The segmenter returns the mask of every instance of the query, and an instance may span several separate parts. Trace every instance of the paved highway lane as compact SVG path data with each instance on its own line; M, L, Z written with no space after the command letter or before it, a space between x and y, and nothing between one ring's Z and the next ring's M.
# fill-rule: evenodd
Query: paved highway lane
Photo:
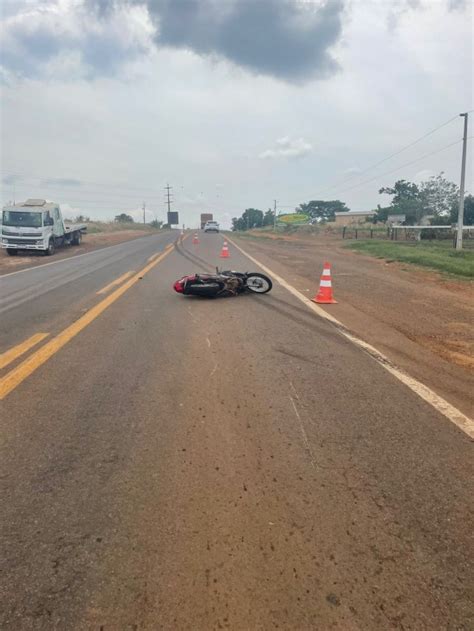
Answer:
M49 330L56 329L82 312L96 299L96 293L127 272L136 271L144 265L149 257L162 250L176 239L178 232L168 232L125 242L78 256L55 260L54 256L48 263L9 274L0 276L0 349L20 342L28 331L38 328Z
M3 398L0 455L2 566L0 622L1 629L340 629L472 629L474 624L473 460L471 440L446 419L278 285L269 295L212 300L186 299L169 290L172 282L179 275L217 264L221 237L205 235L197 248L188 241L167 255ZM232 267L248 269L254 266L231 246Z

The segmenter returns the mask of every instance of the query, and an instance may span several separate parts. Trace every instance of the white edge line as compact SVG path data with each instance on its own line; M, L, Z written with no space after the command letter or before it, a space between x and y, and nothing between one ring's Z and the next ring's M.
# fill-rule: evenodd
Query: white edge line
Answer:
M26 272L38 269L65 262L73 259L76 260L82 257L91 255L109 249L113 248L117 248L125 244L136 240L140 238L144 239L153 237L161 235L148 235L144 237L138 237L134 239L130 239L113 245L107 246L93 250L92 251L77 255L73 255L57 260L42 264L34 265L23 269L8 273L4 274L0 274L0 281L4 278L17 274ZM173 245L172 243L167 245Z
M229 237L228 241L250 260L275 279L283 287L319 316L329 321L336 326L339 332L347 339L367 353L385 369L454 424L472 439L474 439L474 421L436 393L427 386L396 366L393 362L377 349L351 333L341 322L306 297L281 277L246 252Z

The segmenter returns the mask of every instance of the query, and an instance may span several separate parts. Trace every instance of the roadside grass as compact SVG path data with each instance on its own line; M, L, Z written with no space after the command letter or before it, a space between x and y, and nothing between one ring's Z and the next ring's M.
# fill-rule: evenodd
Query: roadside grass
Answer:
M273 225L255 228L248 231L235 231L234 235L245 238L267 238L276 239L289 236L302 238L320 236L338 237L343 238L344 228L332 222L323 222L325 223L313 224L295 225L290 223L286 225L278 224L275 231ZM345 229L349 238L357 230L361 238L368 238L371 233L376 235L386 235L387 231L387 226L379 226L372 224L363 224L355 226L350 226Z
M290 224L286 226L278 225L275 231L272 225L259 228L255 228L248 231L237 231L228 233L237 237L247 239L260 239L276 241L287 241L289 237L311 238L320 234L320 227L308 225L304 226L295 226Z
M474 278L474 250L457 251L453 249L451 242L411 243L395 243L391 241L381 241L371 240L369 241L355 241L345 244L345 247L355 251L379 258L413 264L425 267L464 278Z
M153 227L148 224L136 223L102 222L103 221L93 221L89 222L85 222L87 226L87 234L105 233L118 232L133 230L132 231L148 232L153 233L159 231L159 229Z

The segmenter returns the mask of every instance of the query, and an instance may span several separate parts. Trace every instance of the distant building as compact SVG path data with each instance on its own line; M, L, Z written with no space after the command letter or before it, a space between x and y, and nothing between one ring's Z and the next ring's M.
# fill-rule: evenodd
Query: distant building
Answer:
M372 222L376 214L376 211L351 211L347 212L335 212L335 222L337 226L342 226Z
M426 214L428 215L424 215L419 221L419 225L426 226L427 226L431 225L431 221L434 219L435 215L431 214Z
M391 214L387 216L387 221L385 222L389 225L402 225L406 220L406 215L404 214Z

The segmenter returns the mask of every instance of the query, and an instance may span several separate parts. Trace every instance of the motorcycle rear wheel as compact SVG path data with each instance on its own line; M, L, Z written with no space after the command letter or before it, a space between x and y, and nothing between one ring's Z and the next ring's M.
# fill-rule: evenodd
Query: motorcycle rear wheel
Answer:
M257 273L251 273L247 275L246 285L249 290L255 293L264 294L269 292L272 288L272 283L271 279L263 274Z

